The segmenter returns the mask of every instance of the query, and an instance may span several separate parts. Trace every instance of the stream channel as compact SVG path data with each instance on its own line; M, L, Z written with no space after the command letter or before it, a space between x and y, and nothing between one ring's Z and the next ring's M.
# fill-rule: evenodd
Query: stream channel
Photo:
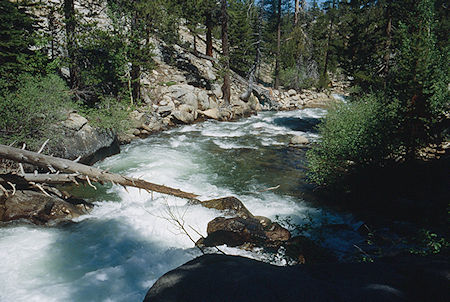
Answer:
M78 189L86 200L97 203L92 213L77 219L75 223L52 228L18 224L0 228L0 302L16 301L142 301L147 291L158 278L168 271L200 255L200 250L168 220L167 207L184 221L194 241L201 237L198 233L205 235L208 221L223 214L218 211L191 204L184 200L129 188L128 192L117 186L104 186L95 191L84 187ZM113 172L122 173L198 194L202 200L234 195L239 198L254 215L266 216L276 221L289 219L292 223L309 226L307 234L342 257L364 239L355 231L362 223L349 214L328 209L320 205L311 188L305 181L305 150L287 146L292 135L303 135L312 140L317 139L314 127L326 111L319 109L305 109L288 112L263 112L258 115L235 122L221 122L211 121L178 127L123 146L121 153L96 164L102 168L108 168ZM247 251L222 246L222 250L229 254L242 255L281 265L287 264L282 255L268 255L259 250ZM278 186L277 190L265 190Z

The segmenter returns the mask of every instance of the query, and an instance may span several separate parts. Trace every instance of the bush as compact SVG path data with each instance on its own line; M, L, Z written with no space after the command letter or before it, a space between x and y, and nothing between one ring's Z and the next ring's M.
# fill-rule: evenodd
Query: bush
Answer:
M357 101L347 104L343 104L331 109L325 119L320 123L318 128L321 139L307 154L309 173L309 178L314 182L320 185L335 185L347 174L360 168L376 166L382 166L386 161L401 152L400 143L396 135L399 123L399 107L397 101L387 104L379 100L374 96L368 96L363 100Z
M84 105L80 105L79 110L82 114L86 116L92 126L101 128L106 129L112 129L116 132L124 131L129 128L128 113L129 115L127 104L119 101L113 98L107 97L101 97L99 102L93 107L88 107Z
M63 111L73 105L70 100L69 91L64 81L59 77L55 75L49 75L44 77L38 76L22 75L18 81L19 85L15 91L4 90L0 92L0 144L9 144L15 141L21 143L25 143L32 148L36 148L40 144L48 137L52 136L51 131L49 126L65 117Z

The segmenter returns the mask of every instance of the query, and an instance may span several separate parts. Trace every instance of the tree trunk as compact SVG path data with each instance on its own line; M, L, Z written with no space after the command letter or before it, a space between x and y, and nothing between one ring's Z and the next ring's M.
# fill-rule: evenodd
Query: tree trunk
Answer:
M71 175L51 174L41 175L27 174L23 177L28 181L47 183L64 183L81 181L88 182L97 182L118 184L124 186L130 186L149 191L153 191L178 197L197 201L197 195L161 185L154 184L141 179L134 178L112 173L93 167L74 162L69 160L45 155L34 152L19 149L3 145L0 145L0 157L12 160L21 163L28 163L45 169L51 167L61 172L73 173Z
M224 81L221 89L223 94L223 98L226 106L230 104L230 99L231 95L230 88L231 83L230 82L230 74L229 53L228 30L228 23L227 4L227 0L221 0L222 27L222 49L224 60Z
M75 13L74 0L64 0L64 6L65 26L67 42L67 51L69 63L70 85L72 89L78 88L80 83L79 70L76 58L76 24Z
M295 6L294 21L294 25L295 27L298 23L298 21L300 6L300 0L295 0Z
M205 23L207 31L206 32L206 55L212 57L213 57L213 52L212 33L212 19L211 12L208 11L206 15L206 21Z
M139 49L141 48L141 44L139 40L138 30L137 26L138 18L136 11L131 18L131 30L133 49L133 55L129 57L131 57L131 65L130 78L132 90L132 100L137 103L140 98L140 66L138 62L138 55L135 53L138 52L139 54Z
M386 29L385 31L387 40L386 41L385 53L384 58L384 69L383 73L384 79L384 88L386 88L390 69L389 67L390 61L391 52L392 34L392 23L391 8L390 4L387 4L386 10L387 20Z
M335 1L337 0L333 0L332 5L332 10L330 10L331 15L332 14L330 18L330 22L329 26L327 42L326 46L324 63L324 67L322 75L322 79L325 80L327 79L327 75L329 60L329 50L331 42L333 25L334 25L334 17Z
M280 64L281 44L281 0L278 0L277 24L277 48L276 55L275 74L275 81L274 88L277 89L279 88L279 72Z

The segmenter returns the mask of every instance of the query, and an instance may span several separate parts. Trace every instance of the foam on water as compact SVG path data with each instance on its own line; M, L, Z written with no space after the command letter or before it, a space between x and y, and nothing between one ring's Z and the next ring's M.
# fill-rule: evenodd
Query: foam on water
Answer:
M111 187L96 198L96 206L91 214L78 218L76 224L54 228L30 226L11 226L0 228L0 302L20 301L141 301L149 287L164 273L201 254L172 218L177 217L194 241L206 234L207 223L221 214L217 211L188 203L184 200L155 193L151 194L132 188ZM256 167L247 167L248 161L240 161L240 157L230 152L256 158L261 148L286 145L291 134L304 133L273 123L276 118L322 117L325 111L318 109L309 109L301 111L272 113L264 113L238 122L222 123L213 121L180 127L123 147L121 153L105 160L99 166L117 172L198 194L202 200L233 195L241 199L252 213L273 219L291 216L294 222L300 223L308 216L322 217L328 214L319 209L313 208L293 197L273 191L254 193L266 184L255 183L257 178L243 184L239 193L233 183L233 174L248 171L250 176ZM278 265L286 264L284 260L263 253L259 250L244 251L224 246L220 249L230 254L269 260ZM224 178L230 170L232 176ZM314 134L303 132L309 136Z

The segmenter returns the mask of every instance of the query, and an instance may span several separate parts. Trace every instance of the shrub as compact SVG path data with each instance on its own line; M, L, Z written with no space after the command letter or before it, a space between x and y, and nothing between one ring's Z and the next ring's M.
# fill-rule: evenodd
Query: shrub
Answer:
M36 148L46 138L51 136L49 126L65 117L63 111L73 105L70 100L69 91L64 81L56 75L40 76L22 75L18 81L19 85L15 91L4 90L0 92L0 144L9 144L15 141L21 143L25 143L32 148Z
M325 119L320 123L318 128L321 139L307 154L308 159L309 177L312 181L320 185L335 185L348 173L361 168L372 166L381 166L390 158L401 152L400 143L396 135L399 123L399 107L397 102L386 104L373 95L367 97L362 100L340 105L330 110Z
M87 118L92 126L101 128L106 129L112 129L116 132L120 132L125 130L129 128L128 113L129 115L127 104L110 97L101 97L99 102L96 103L94 107L89 107L84 105L80 105L79 109Z

